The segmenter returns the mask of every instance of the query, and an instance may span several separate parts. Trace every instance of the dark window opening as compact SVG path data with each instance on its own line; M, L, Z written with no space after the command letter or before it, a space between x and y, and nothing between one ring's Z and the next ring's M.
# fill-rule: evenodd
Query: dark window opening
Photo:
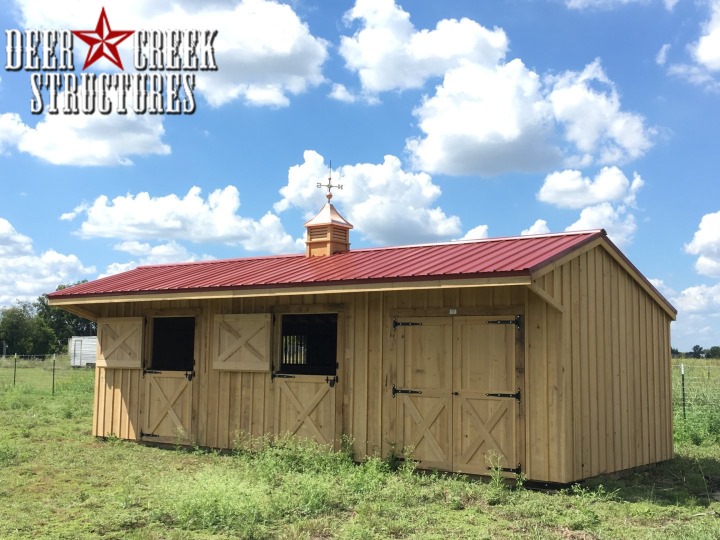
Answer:
M152 362L151 369L163 371L193 371L194 357L195 317L160 317L153 319Z
M323 375L335 375L336 371L337 333L337 314L306 314L302 315L282 315L282 342L280 371L284 373Z

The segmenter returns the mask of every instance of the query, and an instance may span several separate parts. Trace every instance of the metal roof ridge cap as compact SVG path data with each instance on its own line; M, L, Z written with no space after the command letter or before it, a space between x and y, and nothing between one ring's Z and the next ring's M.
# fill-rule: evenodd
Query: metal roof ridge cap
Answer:
M605 229L587 229L589 230L572 231L568 231L553 233L548 233L533 235L524 235L508 236L492 237L477 239L459 239L447 241L413 244L359 248L344 253L365 252L399 249L408 249L424 247L437 247L478 243L490 243L498 241L518 240L551 237L572 236L593 235L601 232L605 233Z
M607 233L604 229L597 229L592 231L586 231L586 233L592 232L595 234L589 234L586 238L579 242L566 247L554 255L543 260L532 267L528 268L528 271L532 274L547 265L550 264L575 250L580 248L598 239L602 239L603 238L609 241ZM617 247L614 248L619 251Z

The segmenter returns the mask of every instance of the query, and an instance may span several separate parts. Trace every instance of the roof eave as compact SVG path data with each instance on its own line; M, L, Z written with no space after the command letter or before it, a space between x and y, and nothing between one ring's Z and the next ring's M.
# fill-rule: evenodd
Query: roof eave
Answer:
M59 295L48 298L49 304L55 306L91 304L110 302L180 299L198 299L273 296L286 296L306 294L321 294L438 288L484 287L510 285L530 285L532 276L526 271L490 273L467 275L424 276L407 277L388 280L361 280L297 284L288 284L246 287L215 287L173 290L118 291L114 292L81 294Z

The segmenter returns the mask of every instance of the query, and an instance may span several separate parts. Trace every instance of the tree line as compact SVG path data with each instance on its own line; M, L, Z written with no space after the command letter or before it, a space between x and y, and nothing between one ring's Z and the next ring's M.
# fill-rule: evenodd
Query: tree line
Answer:
M690 351L686 352L681 352L676 348L671 348L672 357L695 358L720 359L720 346L713 346L706 349L699 345L694 345Z
M13 306L2 308L0 312L0 354L9 355L28 355L35 356L67 352L68 339L73 336L87 336L96 335L97 328L95 323L55 307L49 305L47 295L41 295L35 302L23 301L17 301ZM59 285L56 290L60 290L76 284L68 285Z

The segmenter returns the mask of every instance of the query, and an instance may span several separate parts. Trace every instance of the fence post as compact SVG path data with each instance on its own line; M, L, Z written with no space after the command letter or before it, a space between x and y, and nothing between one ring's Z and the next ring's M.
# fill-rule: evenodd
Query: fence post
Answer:
M13 381L13 388L16 384L16 380L17 364L17 357L18 359L17 352L14 356L14 362Z
M684 364L681 364L681 381L682 395L683 415L683 419L686 420L686 405L685 382L685 375Z
M53 354L53 358L52 377L52 394L54 397L55 393L55 374L56 360L56 356L57 355Z

